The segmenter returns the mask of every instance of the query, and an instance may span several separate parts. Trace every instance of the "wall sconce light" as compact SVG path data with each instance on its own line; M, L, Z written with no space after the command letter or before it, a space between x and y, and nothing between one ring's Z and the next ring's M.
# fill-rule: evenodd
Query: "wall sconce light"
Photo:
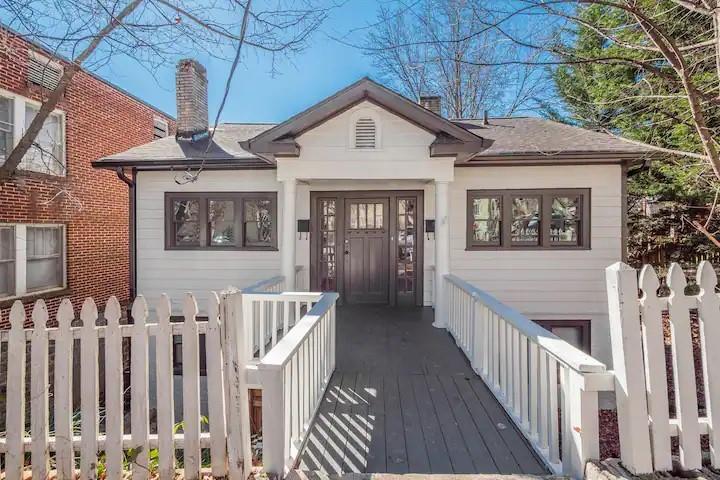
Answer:
M301 219L297 220L297 231L299 235L299 238L302 239L303 237L303 232L305 235L306 233L305 238L309 238L310 228L310 220L308 219Z
M433 219L427 219L429 220L425 220L425 229L426 237L429 241L430 237L430 234L433 234L433 238L434 238L435 230L435 220Z

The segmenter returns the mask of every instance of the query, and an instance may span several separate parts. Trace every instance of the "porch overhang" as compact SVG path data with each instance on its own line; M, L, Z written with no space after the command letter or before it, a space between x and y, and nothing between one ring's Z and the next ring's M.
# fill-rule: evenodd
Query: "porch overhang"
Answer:
M370 102L436 136L435 140L429 147L430 158L452 156L457 161L463 163L490 146L493 142L483 138L419 105L368 78L364 78L359 81L282 123L250 139L240 142L243 149L269 161L275 162L282 157L298 157L301 149L296 140L299 136L362 102Z

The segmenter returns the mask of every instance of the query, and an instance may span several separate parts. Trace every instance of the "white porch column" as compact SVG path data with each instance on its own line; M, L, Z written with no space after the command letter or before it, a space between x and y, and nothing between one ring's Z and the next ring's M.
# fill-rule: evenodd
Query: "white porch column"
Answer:
M449 182L445 181L435 181L435 277L434 281L435 289L435 315L434 326L440 328L446 328L448 323L447 314L448 310L447 305L446 284L443 276L449 273L450 257L449 216Z
M296 178L288 178L282 180L283 190L283 207L280 249L281 253L281 273L285 278L285 291L294 291L296 287L295 282L296 251L295 235L296 231L295 225L296 221Z

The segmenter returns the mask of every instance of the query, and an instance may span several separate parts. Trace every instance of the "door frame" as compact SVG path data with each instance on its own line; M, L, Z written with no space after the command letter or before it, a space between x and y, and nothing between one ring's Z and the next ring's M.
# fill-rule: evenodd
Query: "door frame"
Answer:
M396 281L397 269L397 199L407 196L413 196L417 197L416 216L416 265L415 288L415 306L423 306L424 282L424 190L346 190L344 191L310 191L310 290L319 290L319 271L320 227L318 219L319 200L333 198L336 202L336 284L341 304L345 302L344 267L344 258L339 259L344 250L345 230L345 212L344 206L346 198L371 198L380 197L389 199L389 223L388 227L390 233L388 259L388 282L389 306L397 306L397 285Z

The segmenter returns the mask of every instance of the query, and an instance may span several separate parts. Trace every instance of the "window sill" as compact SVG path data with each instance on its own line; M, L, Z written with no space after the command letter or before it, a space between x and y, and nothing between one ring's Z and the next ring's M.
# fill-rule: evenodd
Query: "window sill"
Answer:
M231 251L235 252L248 251L252 251L257 252L259 251L276 252L280 250L276 247L218 247L220 246L212 247L204 247L182 246L174 247L176 246L166 246L164 250L169 251L219 251Z
M518 246L512 246L508 247L498 246L478 246L466 247L464 251L587 251L591 250L591 246L526 246L520 245Z
M71 293L71 289L67 287L62 287L53 289L35 292L30 292L26 294L19 296L0 298L0 308L10 307L15 301L19 300L24 303L33 303L37 300L44 299L44 300L68 295Z

